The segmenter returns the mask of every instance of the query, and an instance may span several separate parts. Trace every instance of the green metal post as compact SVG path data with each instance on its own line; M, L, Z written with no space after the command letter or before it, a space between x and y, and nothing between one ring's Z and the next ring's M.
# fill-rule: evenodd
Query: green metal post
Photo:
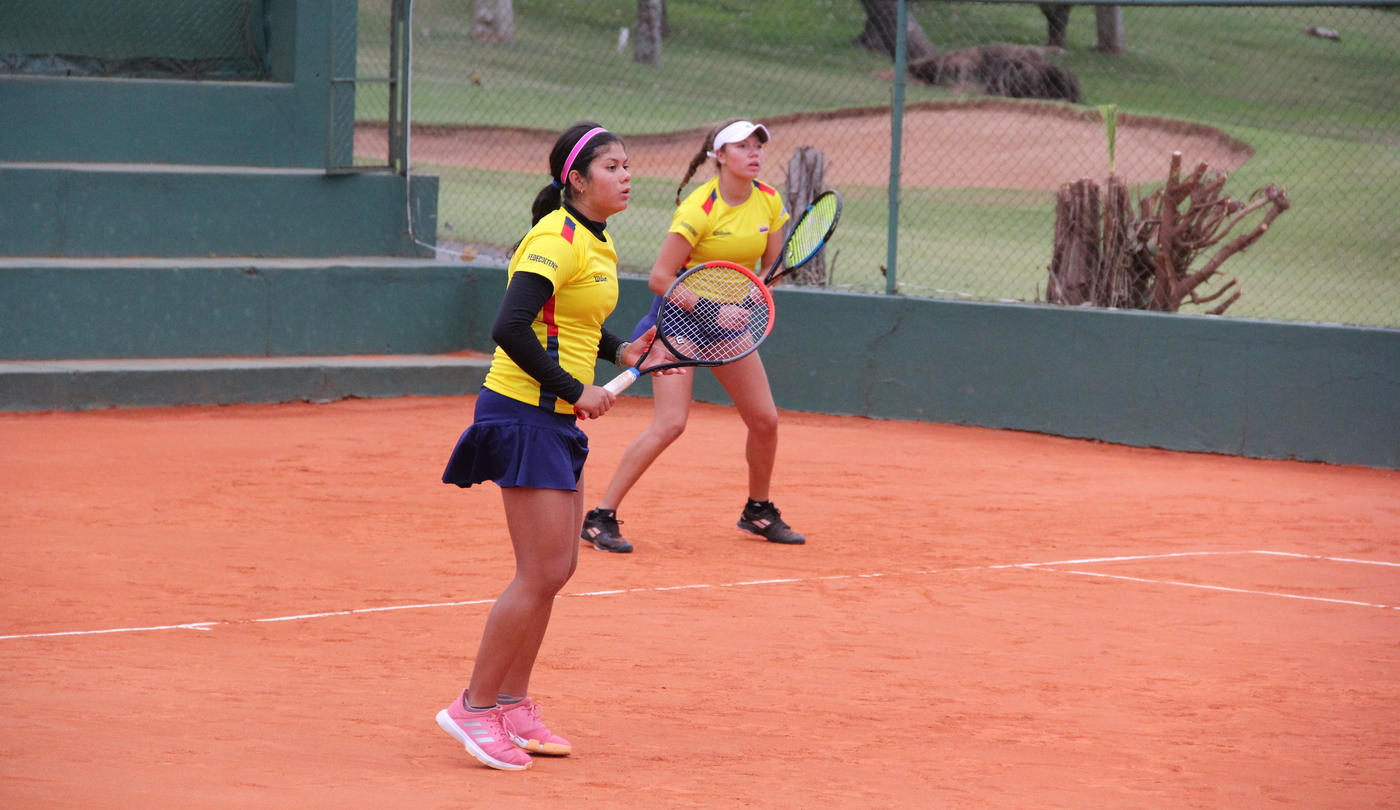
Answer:
M897 277L896 270L898 247L902 131L907 63L907 37L908 11L907 0L899 0L897 13L895 59L891 127L891 150L886 273L886 294L897 294Z

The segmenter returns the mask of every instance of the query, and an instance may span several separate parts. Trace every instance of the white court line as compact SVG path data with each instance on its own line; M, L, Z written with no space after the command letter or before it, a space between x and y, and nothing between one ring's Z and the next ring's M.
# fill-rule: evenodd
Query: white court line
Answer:
M992 566L987 567L992 569L1027 568L1061 565L1171 558L1180 557L1243 554L1259 554L1318 560L1400 567L1400 563L1342 558L1295 553L1259 550L1232 550L1230 551L1206 551L1095 558L1091 558L1035 563L1027 563Z
M1051 570L1049 566L1090 563L1234 554L1264 554L1400 567L1400 563L1347 559L1281 552L1244 550L1187 552L1081 559L1050 562L986 566L974 566L916 571L836 575L736 582L732 583L678 585L562 594L557 598L598 596L718 587L735 587L755 585L811 582L853 578L930 575L982 570L1002 570L1014 568ZM464 606L495 603L495 598L464 601L416 604L343 610L244 620L221 620L154 626L5 635L0 635L0 640L69 636L81 636L180 629L207 630L215 626L289 621L403 610L413 610ZM1253 593L1392 609L1400 609L1382 605L1317 598L1185 583L1165 583L1245 593ZM1084 572L1063 572L1132 580L1136 578ZM1142 582L1159 582L1143 578Z
M494 599L454 602L407 605L354 609L277 617L242 620L231 620L209 621L171 625L41 633L9 635L0 636L0 640L30 638L138 632L177 629L207 630L214 626L225 625L277 622L390 611L460 606L493 603Z
M1081 564L1103 562L1130 561L1148 559L1158 559L1178 557L1239 554L1258 553L1276 553L1274 552L1258 552L1243 550L1237 551L1208 551L1169 553L1163 554L1092 558L1035 563L1028 563L988 566L992 569L1029 568L1058 565Z
M1400 609L1400 607L1355 601L1306 596L1275 592L1268 592L1202 584L1163 580L1158 580L1093 572L1044 568L1040 570L1096 577L1126 580L1145 583L1164 584L1239 593L1266 595L1288 598L1388 609Z
M1248 553L1317 559L1321 560L1365 564L1400 567L1400 563L1342 558L1320 556L1292 553L1260 550L1262 551L1253 551Z
M495 599L484 599L467 601L394 606L354 609L277 617L246 620L251 623L277 622L316 618L412 609L423 609L441 607L449 607L493 603ZM232 624L243 623L237 621L223 621L216 624Z

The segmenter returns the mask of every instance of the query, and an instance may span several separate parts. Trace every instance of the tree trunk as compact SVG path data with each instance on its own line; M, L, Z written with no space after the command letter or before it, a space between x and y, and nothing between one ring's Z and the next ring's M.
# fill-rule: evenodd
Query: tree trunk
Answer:
M1095 9L1097 28L1097 38L1096 51L1119 55L1126 53L1126 35L1122 15L1122 7L1115 5L1097 5Z
M1040 9L1047 21L1047 46L1064 49L1067 43L1067 31L1072 5L1068 4L1039 4Z
M866 14L864 30L856 39L857 44L871 51L893 57L895 52L897 29L897 0L860 0ZM909 14L907 18L907 57L910 62L936 55L937 51L913 15Z
M510 42L515 41L515 33L512 0L474 0L472 18L472 26L469 34L470 38L493 41Z
M661 59L661 45L663 10L663 0L638 0L637 9L637 20L633 36L634 46L634 61L653 67L659 66Z
M825 190L824 179L825 158L823 152L811 146L802 146L795 150L789 163L785 197L793 218L785 225L784 242L801 214L816 197ZM806 264L792 274L792 280L794 284L826 286L829 282L825 253L823 249Z

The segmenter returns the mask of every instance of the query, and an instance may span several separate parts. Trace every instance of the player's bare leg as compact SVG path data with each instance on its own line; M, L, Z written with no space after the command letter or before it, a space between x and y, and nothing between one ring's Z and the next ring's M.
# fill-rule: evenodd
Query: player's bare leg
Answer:
M575 572L578 556L578 535L583 498L581 481L579 492L519 487L501 489L516 562L516 575L498 599L487 619L468 691L477 707L493 705L498 693L528 694L529 675L548 624L555 596Z
M616 510L631 489L651 465L685 431L692 394L694 374L687 374L652 377L654 410L653 421L627 448L599 505L599 509Z
M772 475L775 464L778 441L778 413L760 355L756 352L728 365L714 368L714 374L733 400L748 430L746 446L746 458L749 470L748 481L750 500L765 501L769 499Z
M805 538L794 530L782 519L780 511L769 499L772 474L776 457L778 434L778 413L760 356L754 353L732 364L714 369L716 376L730 395L748 429L746 452L749 470L749 499L737 524L740 529L763 537L771 542L789 545L805 544Z

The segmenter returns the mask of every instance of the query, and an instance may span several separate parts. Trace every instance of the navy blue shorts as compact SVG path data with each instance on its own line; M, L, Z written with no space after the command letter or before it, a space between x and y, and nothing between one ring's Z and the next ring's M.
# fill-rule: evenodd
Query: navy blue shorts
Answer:
M712 322L706 323L698 323L696 318L677 308L670 308L667 316L676 320L666 322L664 332L669 335L687 334L705 341L724 341L740 337L747 333L747 329L732 330L723 328ZM650 328L657 325L664 300L663 296L657 295L648 313L639 320L629 340L633 342L637 340Z
M473 423L461 436L448 462L442 477L444 483L467 487L490 480L504 488L523 487L576 491L588 452L588 437L577 427L575 415L554 413L483 388L478 395Z

